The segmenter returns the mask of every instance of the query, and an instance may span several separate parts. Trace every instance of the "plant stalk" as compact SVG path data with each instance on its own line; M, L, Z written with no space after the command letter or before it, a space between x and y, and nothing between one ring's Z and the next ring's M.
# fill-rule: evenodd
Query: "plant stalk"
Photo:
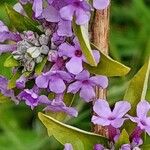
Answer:
M93 44L97 46L104 54L108 55L109 51L109 27L110 7L106 8L108 9L100 10L96 10L95 13L94 18L92 24L92 39L91 39ZM93 125L93 127L92 127L94 132L103 136L108 137L108 132L107 128L103 127L99 125ZM95 90L96 94L96 98L93 102L93 104L95 103L96 99L102 99L106 99L107 95L107 90L104 90L101 88L96 87Z

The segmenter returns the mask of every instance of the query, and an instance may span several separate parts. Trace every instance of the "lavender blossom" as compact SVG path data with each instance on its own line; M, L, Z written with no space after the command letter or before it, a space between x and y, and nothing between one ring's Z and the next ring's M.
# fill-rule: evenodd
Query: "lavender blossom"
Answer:
M105 149L103 145L99 144L95 144L94 149L95 150L104 150Z
M25 87L25 85L27 81L27 78L23 75L18 79L17 79L16 83L16 87L20 89L26 88Z
M69 72L76 75L77 74L79 74L83 69L83 62L86 62L86 60L81 50L79 43L76 38L73 40L75 45L73 46L67 43L64 43L59 46L59 55L62 56L66 56L70 58L72 58L66 63L66 67ZM100 55L98 51L94 50L93 49L93 53L95 57L97 63L98 63L100 59Z
M68 90L67 92L70 93L74 93L74 94L78 92L79 90L80 92L80 97L84 99L87 103L88 102L93 100L91 99L95 97L95 93L94 88L96 86L100 87L105 88L108 86L108 81L107 77L103 76L96 76L90 77L90 75L88 71L85 70L83 71L75 77L76 81L73 83L69 85Z
M87 23L90 19L90 14L91 8L89 4L84 0L66 0L67 4L66 6L60 9L60 14L63 19L67 20L72 21L74 15L74 13L76 18L76 22L78 25L82 25Z
M137 117L133 117L129 115L126 115L130 120L138 124L137 125L139 128L140 126L140 129L147 132L149 136L150 134L150 117L147 116L149 111L150 111L150 105L146 100L142 100L142 101L138 103L137 108Z
M67 107L65 103L63 101L63 94L57 94L55 98L56 99L53 99L49 105L46 105L48 106L44 108L44 111L49 112L49 111L58 112L64 112L71 116L77 117L78 113L76 109L71 107ZM41 96L41 99L43 99L47 101L50 100L45 96Z
M120 150L131 150L131 148L130 144L124 144L122 145Z
M71 144L70 143L66 143L64 149L65 150L73 150L73 148Z
M7 26L1 21L0 22L0 42L4 42L8 40L10 40L16 42L20 41L21 39L20 35L18 33L14 33L9 31ZM7 52L11 52L15 50L16 50L16 44L10 44L12 45L6 44L0 44L0 54L3 53Z
M66 72L65 71L61 71L57 70L58 71L53 71L49 70L51 71L44 73L36 78L36 85L40 88L49 88L49 90L55 93L60 94L58 93L63 93L65 91L66 87L65 82L70 82L72 79L70 75Z
M121 101L116 103L113 111L112 112L107 101L105 100L100 99L96 101L93 108L95 113L99 116L93 115L92 120L93 123L96 124L104 126L108 126L110 125L114 127L115 128L119 128L123 125L124 121L128 118L123 118L123 117L131 108L131 104L126 101Z
M110 0L93 0L93 6L94 8L102 10L103 9L107 8L109 6Z

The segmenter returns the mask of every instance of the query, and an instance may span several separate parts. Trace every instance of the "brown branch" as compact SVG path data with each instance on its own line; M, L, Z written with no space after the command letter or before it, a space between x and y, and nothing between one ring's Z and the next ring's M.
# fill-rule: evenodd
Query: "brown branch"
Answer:
M109 39L108 41L109 35L109 8L108 8L104 10L96 10L92 25L92 42L104 53L108 55ZM102 135L106 137L108 137L108 133L107 128L105 128L101 126L97 125L93 125L93 129L95 133ZM101 99L106 99L107 95L106 92L107 94L106 90L104 90L100 88L96 87L95 91L96 93L96 99L100 98ZM93 104L95 101L94 99Z

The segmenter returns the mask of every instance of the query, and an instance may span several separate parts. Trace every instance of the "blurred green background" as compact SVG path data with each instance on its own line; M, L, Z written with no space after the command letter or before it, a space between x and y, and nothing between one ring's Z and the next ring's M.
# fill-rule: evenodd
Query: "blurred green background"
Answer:
M112 0L111 13L110 41L110 55L115 59L131 67L133 69L128 76L120 78L111 78L109 87L108 92L108 101L113 105L115 101L122 100L128 82L139 69L143 64L146 59L150 53L150 0ZM0 106L0 150L27 150L25 149L34 150L59 150L64 149L53 137L49 138L46 131L44 127L40 122L37 117L37 112L42 109L38 108L31 112L30 108L22 104L18 106L10 102L8 103L1 103ZM91 110L89 104L86 104L81 101L77 100L76 104L79 111L79 117L70 120L69 117L66 121L67 123L75 126L85 130L90 130L91 126L90 122L90 118ZM4 2L7 2L11 4L15 4L15 0L0 0L0 19L4 21L4 22L8 22L6 14L4 8ZM150 85L147 94L147 100L150 100Z

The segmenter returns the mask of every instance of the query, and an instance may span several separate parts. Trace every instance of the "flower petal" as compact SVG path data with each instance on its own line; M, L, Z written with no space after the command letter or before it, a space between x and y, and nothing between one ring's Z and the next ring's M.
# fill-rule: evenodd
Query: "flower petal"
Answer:
M50 80L49 85L50 90L55 93L63 93L65 91L66 87L66 86L63 80L59 78L57 78L55 77L54 79Z
M62 20L62 18L58 24L58 28L57 33L59 36L65 36L70 37L74 34L72 32L72 28L71 24L72 26L71 21Z
M115 106L115 107L112 113L113 113L113 116L117 117L115 118L120 118L124 116L131 108L131 104L129 102L125 101L120 101L116 103Z
M79 91L82 86L81 82L79 81L77 81L69 85L68 90L67 92L70 93L74 93L75 94Z
M40 16L41 16L43 9L43 0L34 0L33 7L33 11L35 12L35 16L36 18Z
M90 74L87 70L83 70L82 72L77 75L76 75L75 79L78 80L88 80L90 76Z
M48 6L48 7L44 9L42 15L47 21L52 22L59 22L60 21L60 17L58 9L57 11L53 6Z
M73 148L71 144L70 143L66 143L65 146L64 150L73 150Z
M99 125L106 126L110 125L110 121L106 119L101 118L97 116L93 116L92 119L91 119L93 123Z
M79 25L83 25L87 23L88 23L89 19L90 21L90 15L91 17L90 12L86 11L85 11L82 9L78 9L75 11L76 17L76 23Z
M95 96L95 92L92 86L88 85L83 85L80 92L80 97L82 98L87 102L93 101L92 100Z
M47 76L41 75L37 77L36 80L36 85L40 88L47 88L48 86L49 78L48 80Z
M103 9L107 8L110 2L110 0L94 0L93 2L93 6L94 8L102 10Z
M94 112L100 116L100 117L105 118L109 117L111 114L111 110L107 101L105 100L100 99L96 101L93 108Z
M90 81L92 81L92 83L95 83L93 84L101 87L105 89L106 87L107 89L108 83L108 78L106 76L102 76L100 75L98 76L94 76L90 78Z
M66 43L64 43L60 45L59 48L59 56L61 57L62 56L73 57L75 52L75 48L72 46Z
M150 109L150 105L146 100L142 100L142 101L138 103L137 108L137 116L142 119L143 118L145 118L146 117L148 112Z
M77 57L72 57L69 62L66 63L66 67L69 72L76 75L77 74L79 74L83 69L82 63L82 59Z
M67 5L69 6L66 6L60 9L60 14L62 18L63 19L72 21L75 9L72 5Z
M15 51L17 47L14 43L14 45L0 44L0 55L2 53Z
M112 121L111 120L111 125L116 128L120 128L123 124L126 119L127 118L118 118L116 119Z

